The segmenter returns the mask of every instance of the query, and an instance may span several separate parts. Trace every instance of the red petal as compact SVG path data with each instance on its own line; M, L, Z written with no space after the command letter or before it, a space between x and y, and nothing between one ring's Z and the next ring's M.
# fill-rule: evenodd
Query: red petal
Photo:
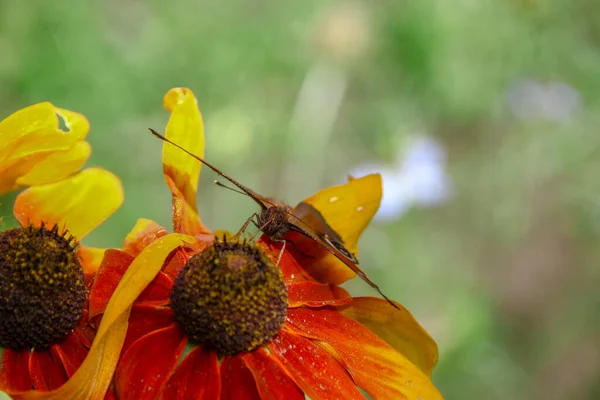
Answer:
M130 345L143 336L153 331L168 327L174 323L174 317L172 309L169 307L157 307L149 305L133 305L129 320L129 325L126 338L122 350L122 354L125 354Z
M89 297L89 318L90 320L104 312L109 300L117 286L119 282L131 263L133 262L134 258L126 253L119 250L110 249L105 252L104 258L98 270L98 272L91 289Z
M133 400L156 399L161 391L164 384L170 375L183 351L187 342L187 338L176 323L166 328L160 329L146 335L134 342L122 358L115 374L115 384L117 397L121 400Z
M338 398L349 399L365 399L347 372L335 359L322 349L307 339L292 333L282 330L272 341L268 346L273 355L288 372L294 381L303 391L309 397L313 400Z
M226 357L222 360L220 368L222 385L221 394L221 400L261 400L251 371L247 368L240 356Z
M30 353L29 350L24 350L16 351L8 348L4 348L1 360L0 385L0 389L10 392L18 392L32 389L33 385L30 377L29 370Z
M181 247L175 251L170 254L166 259L162 271L166 274L173 280L176 278L180 271L184 266L189 258L186 251Z
M53 359L49 351L40 351L34 350L31 354L29 366L29 372L34 388L40 391L49 391L57 388L67 381L68 377L60 361Z
M341 287L331 284L321 284L314 282L298 282L288 284L288 301L291 308L307 305L311 307L319 307L329 305L331 300L339 300L334 303L339 304L341 299L346 299L349 304L352 300L352 299L349 293Z
M280 253L281 257L278 266L282 273L284 281L287 283L309 281L315 281L306 270L302 268L287 249L282 254L281 252L282 244L273 242L268 236L262 235L257 242L258 243L266 247L265 251L276 263ZM289 246L293 246L291 243Z
M292 400L305 400L305 395L281 367L275 359L262 347L254 351L243 355L242 357L248 367L251 371L255 379L256 384L262 400L277 400L281 399Z
M146 304L158 306L168 304L172 286L173 286L173 281L166 274L159 272L153 280L140 295L136 300L134 304Z
M345 317L335 310L324 308L317 309L307 308L288 309L288 327L296 330L303 336L325 343L324 348L328 351L344 365L356 383L374 398L441 399L440 395L429 379L421 370L379 337L361 324L351 319Z
M168 380L164 387L162 394L161 399L166 400L207 400L220 399L221 383L217 354L213 351L209 351L202 347L197 346L188 354Z
M80 338L80 336L73 331L65 337L63 341L58 344L51 345L50 350L54 358L61 361L68 376L72 376L79 367L87 355L89 349L85 347Z

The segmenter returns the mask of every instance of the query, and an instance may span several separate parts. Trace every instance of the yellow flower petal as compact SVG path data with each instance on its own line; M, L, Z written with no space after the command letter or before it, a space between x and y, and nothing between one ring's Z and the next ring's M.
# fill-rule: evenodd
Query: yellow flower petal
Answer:
M196 195L201 166L202 164L172 145L165 144L163 148L163 170L166 181L173 195L173 217L175 231L192 235L210 232L207 228L203 226L197 212L196 203ZM202 117L198 107L197 101L192 91L186 88L176 88L171 90L164 96L164 106L171 114L165 133L166 137L192 153L204 157L204 135Z
M91 147L88 142L81 141L76 143L69 149L65 151L58 151L49 155L43 160L39 162L26 174L16 180L17 185L24 186L35 186L58 181L72 174L76 171L80 169L88 158L91 152Z
M19 186L16 182L18 178L27 174L39 163L49 156L56 152L64 152L69 150L79 141L85 138L89 130L89 123L83 115L55 107L50 103L46 102L31 106L16 112L4 120L0 122L0 194L15 189ZM66 132L60 129L58 114L62 117L65 124L70 130ZM58 180L62 178L65 174L59 174Z
M429 377L438 360L438 349L437 344L406 308L397 303L398 309L394 308L386 300L370 297L353 298L352 303L339 307L338 311L345 316L361 323L375 333L424 372Z
M123 248L124 251L133 256L137 256L143 249L158 238L168 234L167 230L153 221L148 219L140 218L137 221L134 227L125 238Z
M193 242L192 238L178 234L171 234L159 239L144 249L129 267L119 283L107 306L91 348L83 363L73 376L62 386L52 392L42 392L32 391L13 395L14 399L74 400L83 399L102 400L112 380L113 374L118 362L122 346L127 332L129 315L134 301L159 272L166 257L175 249L185 243Z
M23 225L31 224L36 225L44 224L49 225L57 224L60 228L65 228L79 240L102 222L116 210L123 203L123 190L120 180L110 172L99 168L90 168L59 182L29 188L18 195L14 205L14 214L18 221Z

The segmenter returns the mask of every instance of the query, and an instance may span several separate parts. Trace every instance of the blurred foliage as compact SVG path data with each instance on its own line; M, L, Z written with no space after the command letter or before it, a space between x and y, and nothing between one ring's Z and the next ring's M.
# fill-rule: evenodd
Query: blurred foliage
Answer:
M390 164L414 132L426 132L444 144L454 188L452 200L438 208L413 208L399 220L372 224L361 243L361 265L387 294L406 305L437 339L442 354L433 379L447 399L595 399L600 397L599 237L600 233L599 127L600 63L600 6L592 0L573 2L553 0L327 2L311 0L301 2L251 1L184 1L22 2L0 0L0 116L5 116L26 105L44 100L85 114L91 122L92 164L108 167L124 180L126 204L86 241L98 246L118 246L138 217L149 217L169 227L170 197L162 178L160 144L146 132L148 127L163 130L169 115L162 108L162 97L170 87L187 86L195 91L206 122L207 158L262 194L275 194L293 204L320 188L338 182L341 176L364 161ZM523 80L533 80L543 88L546 83L563 82L576 92L578 103L565 119L534 112L519 116L512 111L506 94ZM198 202L205 224L215 229L236 230L255 209L251 201L213 186L211 173L204 171ZM316 98L302 97L310 79L317 75ZM361 281L349 283L352 293L374 295ZM11 224L10 196L0 208L5 224Z

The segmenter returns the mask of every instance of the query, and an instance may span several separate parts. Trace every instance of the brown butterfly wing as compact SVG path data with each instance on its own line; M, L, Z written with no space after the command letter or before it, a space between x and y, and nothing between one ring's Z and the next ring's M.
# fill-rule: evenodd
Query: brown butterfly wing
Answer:
M358 261L354 255L345 248L341 238L327 223L319 211L309 204L301 202L292 211L292 215L289 219L290 229L298 232L308 237L316 242L323 248L332 254L340 260L362 279L373 288L384 298L391 304L395 306L391 301L374 282L370 280L362 270L358 266Z

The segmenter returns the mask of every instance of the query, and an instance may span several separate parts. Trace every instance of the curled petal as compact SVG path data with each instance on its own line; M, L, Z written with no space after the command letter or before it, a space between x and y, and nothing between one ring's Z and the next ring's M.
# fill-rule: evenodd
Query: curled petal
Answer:
M364 397L343 367L325 351L307 339L292 333L282 330L271 342L268 346L274 356L282 367L306 395L313 400L338 398L343 399L364 399Z
M122 352L124 354L132 344L140 338L155 330L162 329L170 326L175 321L172 308L168 307L157 307L150 305L135 304L132 309L129 321L129 327Z
M216 353L199 346L197 346L188 354L167 381L164 387L161 397L162 400L211 400L220 398L221 386L220 372Z
M16 181L17 185L22 186L35 186L55 182L68 176L80 169L89 157L91 152L91 147L88 142L81 141L75 143L72 147L67 150L54 152L39 162L26 174L20 177Z
M191 235L206 233L211 233L202 223L198 215L196 205L196 195L200 173L201 163L179 149L165 142L163 149L163 172L167 183L173 195L173 217L175 232L185 233ZM164 96L164 106L171 114L165 133L166 137L199 157L204 157L204 131L202 119L195 96L192 91L186 88L173 88Z
M352 303L345 305L341 305L338 309L341 314L358 322L370 329L422 370L429 377L438 360L438 349L437 344L406 308L397 303L398 309L394 308L385 300L372 297L361 297L353 299Z
M288 310L288 317L290 329L294 329L300 335L325 343L324 348L344 365L356 383L374 398L419 400L418 399L441 400L441 396L428 377L418 368L400 353L364 326L357 322L343 316L337 311L330 309L297 308Z
M76 175L61 181L42 186L32 187L19 194L15 200L14 213L18 221L23 225L31 224L39 226L43 223L51 226L56 224L61 228L65 228L79 240L102 222L116 210L123 203L123 190L120 180L110 172L99 168L89 168Z
M50 348L53 358L61 361L67 376L72 376L83 362L87 354L88 350L78 335L75 331L68 334L62 342L52 345Z
M170 277L162 272L160 272L155 278L146 288L138 298L135 303L138 304L147 304L157 306L167 305L170 300L170 295L173 282Z
M117 397L122 400L133 400L156 399L162 390L163 386L172 372L187 343L187 338L178 325L172 323L169 327L153 331L134 342L123 356L115 374L115 384Z
M222 383L221 394L221 400L261 400L252 374L239 356L225 356L221 362L220 370Z
M48 102L33 105L18 111L0 122L0 177L0 194L14 189L27 182L30 178L25 179L26 182L16 182L31 173L36 166L41 163L53 169L45 171L38 170L35 174L38 178L40 174L45 175L43 182L49 182L53 179L61 179L69 174L77 168L74 159L81 159L87 145L76 145L86 136L89 129L89 124L83 115L57 108ZM59 128L59 114L63 119L65 124L70 130L66 133ZM46 159L60 153L64 153L54 162L46 163ZM33 182L40 182L37 178ZM69 150L75 146L74 150Z
M167 230L153 221L148 219L138 219L134 227L126 237L124 241L123 250L132 256L137 256L144 248L157 239L168 234Z
M288 375L275 359L263 348L259 348L251 353L245 353L242 357L247 366L253 374L261 400L276 400L280 399L293 400L305 400L304 394Z

